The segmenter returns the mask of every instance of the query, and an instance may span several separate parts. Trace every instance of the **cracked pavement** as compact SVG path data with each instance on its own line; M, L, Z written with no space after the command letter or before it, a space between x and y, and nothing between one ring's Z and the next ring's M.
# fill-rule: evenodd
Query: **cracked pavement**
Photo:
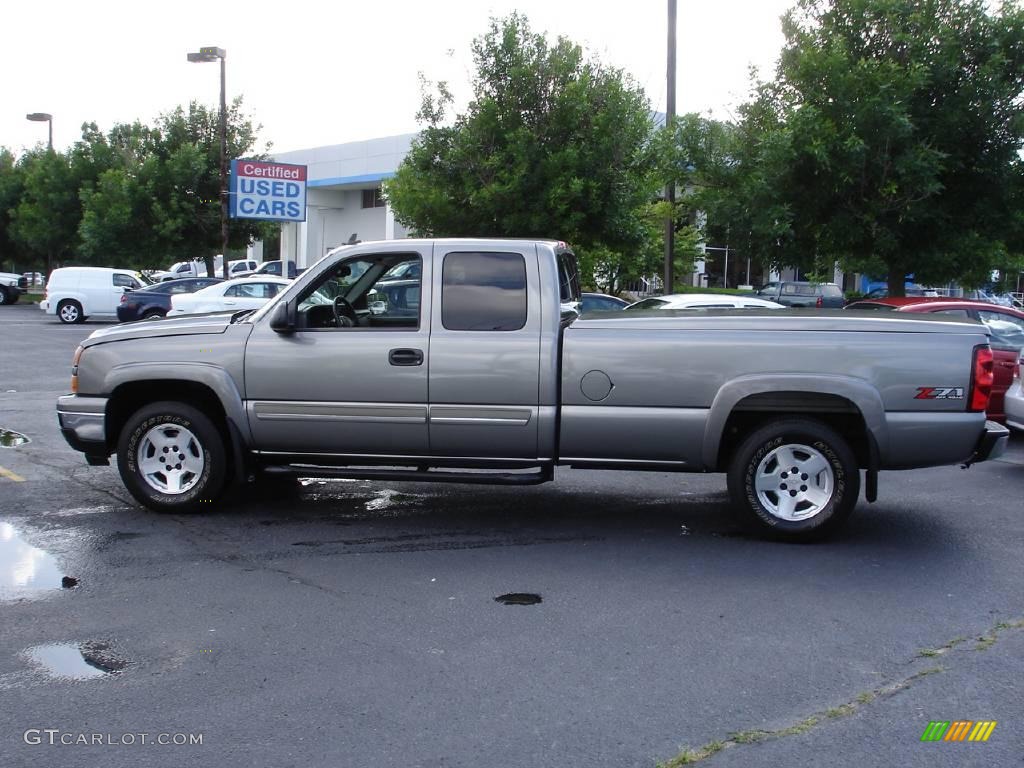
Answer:
M727 747L702 765L1021 765L1024 752L1024 629L1007 629L984 651L972 639L1024 616L1024 439L1015 438L1005 459L974 466L882 474L878 504L862 504L838 540L817 545L784 545L738 536L727 513L723 476L560 471L554 484L520 489L332 480L308 483L293 498L245 498L198 515L157 515L134 507L112 468L91 468L65 444L55 424L54 401L66 389L72 351L96 325L62 327L32 306L0 307L0 333L6 354L0 372L0 427L25 433L32 443L0 452L0 464L25 482L0 477L0 519L23 540L22 575L48 555L79 586L0 593L0 753L4 766L480 766L652 766L742 730L781 730L938 665L944 670L796 735ZM26 650L47 644L105 643L127 666L116 674L84 680L57 679L31 663ZM73 746L27 745L22 736L30 727L76 733L202 732L202 746ZM986 744L920 743L923 728L934 719L998 720ZM500 605L493 597L510 592L538 593L539 605ZM968 639L938 656L921 656L960 637Z

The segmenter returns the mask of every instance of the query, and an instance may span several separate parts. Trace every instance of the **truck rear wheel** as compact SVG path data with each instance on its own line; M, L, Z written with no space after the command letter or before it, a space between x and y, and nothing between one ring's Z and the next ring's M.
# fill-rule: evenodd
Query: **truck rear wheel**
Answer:
M791 541L802 541L821 538L837 530L851 514L859 496L860 477L856 457L846 440L826 424L809 418L784 418L761 427L742 442L733 455L728 468L728 488L734 504L746 524L760 532Z
M210 419L194 407L180 402L166 401L144 406L129 418L121 432L117 453L119 472L126 487L137 501L155 511L187 511L211 506L223 487L226 477L226 449L221 435Z

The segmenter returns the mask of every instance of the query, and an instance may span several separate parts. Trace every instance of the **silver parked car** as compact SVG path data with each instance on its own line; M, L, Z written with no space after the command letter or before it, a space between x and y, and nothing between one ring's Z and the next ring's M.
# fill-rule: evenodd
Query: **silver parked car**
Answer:
M1024 431L1024 352L1022 352L1014 372L1013 383L1005 395L1004 407L1007 425L1015 430Z

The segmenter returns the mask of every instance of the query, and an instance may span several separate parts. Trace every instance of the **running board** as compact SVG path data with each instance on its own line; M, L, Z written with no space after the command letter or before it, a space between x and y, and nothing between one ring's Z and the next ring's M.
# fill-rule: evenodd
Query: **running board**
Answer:
M545 466L535 472L523 473L497 472L469 472L396 469L354 468L313 465L270 465L263 468L264 473L273 476L286 476L420 482L438 482L462 484L505 485L525 486L542 484L553 480L554 471L552 466Z

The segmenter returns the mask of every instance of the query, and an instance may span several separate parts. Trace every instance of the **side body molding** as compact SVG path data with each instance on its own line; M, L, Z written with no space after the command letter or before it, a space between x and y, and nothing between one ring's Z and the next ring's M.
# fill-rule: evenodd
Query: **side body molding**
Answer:
M711 405L706 424L702 452L702 461L707 469L714 471L725 426L729 416L739 402L752 395L786 392L801 392L834 395L850 400L859 410L870 433L874 436L881 454L885 456L888 452L887 430L884 405L880 395L870 383L858 378L836 375L780 374L757 374L735 378L722 386Z
M213 391L220 401L230 424L236 429L246 445L251 446L253 442L250 428L239 390L230 374L222 367L212 364L196 362L169 361L165 362L140 362L118 365L110 369L104 377L104 392L112 392L119 386L135 382L152 382L156 380L183 380L204 385Z

